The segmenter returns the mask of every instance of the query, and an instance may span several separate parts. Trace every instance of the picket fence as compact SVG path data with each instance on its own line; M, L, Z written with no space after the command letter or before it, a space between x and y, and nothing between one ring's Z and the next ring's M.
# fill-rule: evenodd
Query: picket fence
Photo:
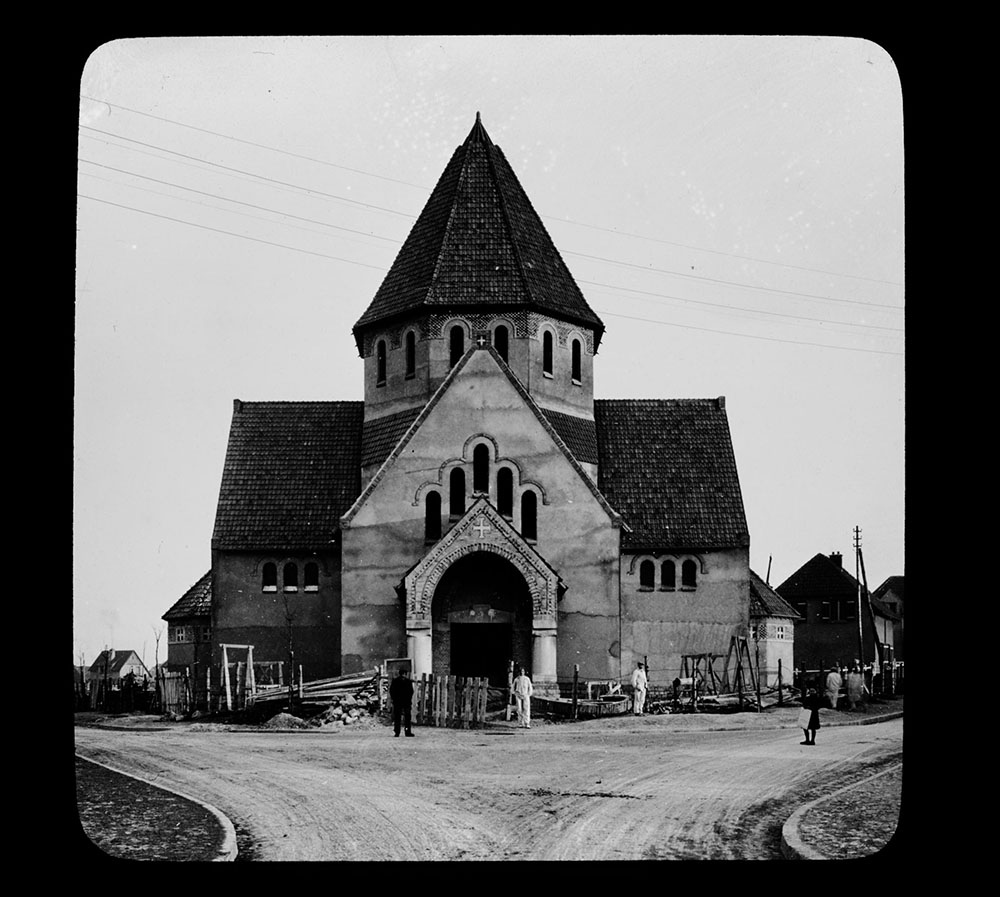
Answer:
M488 678L445 676L422 674L420 678L414 681L414 694L411 714L412 724L442 727L472 728L484 725L486 721L489 682Z

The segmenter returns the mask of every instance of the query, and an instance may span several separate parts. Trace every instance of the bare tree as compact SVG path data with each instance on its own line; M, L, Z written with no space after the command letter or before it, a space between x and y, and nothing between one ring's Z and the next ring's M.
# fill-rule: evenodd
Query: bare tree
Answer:
M158 709L161 705L160 673L160 669L158 657L158 649L163 630L162 624L159 626L151 626L153 631L155 640L154 655L154 699Z

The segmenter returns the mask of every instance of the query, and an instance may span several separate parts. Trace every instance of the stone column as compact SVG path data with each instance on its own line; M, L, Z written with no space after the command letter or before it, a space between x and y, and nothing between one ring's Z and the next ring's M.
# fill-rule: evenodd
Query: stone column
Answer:
M429 625L424 624L419 626L407 626L407 645L408 657L413 661L413 671L412 678L416 679L423 674L431 675L432 671L432 657L431 630Z
M557 655L556 651L557 633L556 628L534 628L532 635L532 680L535 692L541 697L559 697L556 673L556 665Z

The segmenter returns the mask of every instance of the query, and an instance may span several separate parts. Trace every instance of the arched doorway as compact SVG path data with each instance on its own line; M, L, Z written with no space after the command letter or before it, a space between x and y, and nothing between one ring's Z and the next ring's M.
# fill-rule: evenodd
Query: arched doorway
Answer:
M532 642L532 598L527 584L518 569L506 559L492 552L477 551L456 560L442 576L434 591L431 608L433 672L443 675L488 677L492 686L506 686L508 663L512 660L531 674Z

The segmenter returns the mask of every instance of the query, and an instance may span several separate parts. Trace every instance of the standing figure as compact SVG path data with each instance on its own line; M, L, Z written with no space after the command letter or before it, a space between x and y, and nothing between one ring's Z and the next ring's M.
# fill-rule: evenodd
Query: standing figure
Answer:
M394 736L399 737L402 723L406 737L413 737L411 726L411 709L414 687L405 669L400 669L395 679L390 683L389 694L392 704Z
M642 662L638 662L636 668L633 672L631 679L631 683L634 693L634 704L633 711L634 715L643 715L643 711L648 682L647 677Z
M518 721L518 727L525 728L530 728L530 700L533 693L533 686L523 667L519 667L519 676L514 679L512 687L516 702Z
M820 727L819 710L822 700L816 689L810 688L802 701L802 707L798 719L798 725L804 730L805 740L800 744L807 745L815 745L815 732Z
M840 688L842 687L843 681L839 672L837 666L832 666L825 680L825 698L827 705L832 709L837 709Z
M864 697L868 692L864 679L859 667L855 665L850 673L848 673L846 680L846 689L847 693L848 709L853 711L860 705L864 703Z

